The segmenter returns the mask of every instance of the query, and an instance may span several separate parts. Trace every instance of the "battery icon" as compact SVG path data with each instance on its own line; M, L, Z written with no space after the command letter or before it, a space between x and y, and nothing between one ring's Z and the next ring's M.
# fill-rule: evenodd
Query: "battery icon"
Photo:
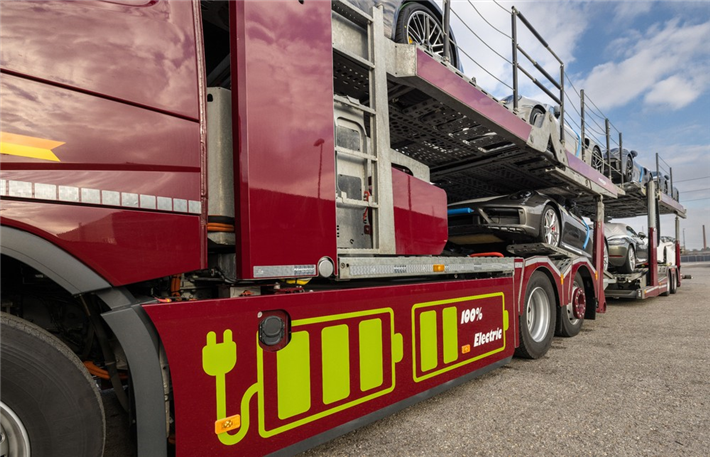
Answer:
M492 293L417 304L412 309L412 328L413 378L415 382L420 382L505 350L506 344L505 333L509 325L508 313L505 309L504 293Z
M266 437L275 435L312 421L360 404L391 392L395 384L395 363L401 360L403 351L402 335L394 333L393 312L390 308L328 316L292 321L291 340L287 346L277 352L269 352L258 349L260 412L260 434Z

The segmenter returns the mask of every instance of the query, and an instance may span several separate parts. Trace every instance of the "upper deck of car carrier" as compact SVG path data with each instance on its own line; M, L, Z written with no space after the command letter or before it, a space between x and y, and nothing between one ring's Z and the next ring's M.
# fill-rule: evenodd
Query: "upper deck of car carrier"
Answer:
M551 116L539 127L531 126L451 65L415 46L395 43L375 33L368 33L368 27L380 20L376 9L373 17L343 2L333 2L333 39L335 78L335 93L356 105L367 107L374 86L384 82L372 80L378 53L387 57L381 61L386 67L386 87L387 106L390 129L390 147L429 167L431 181L446 191L449 202L504 194L524 190L540 190L569 196L598 195L612 199L624 194L610 179L565 150Z

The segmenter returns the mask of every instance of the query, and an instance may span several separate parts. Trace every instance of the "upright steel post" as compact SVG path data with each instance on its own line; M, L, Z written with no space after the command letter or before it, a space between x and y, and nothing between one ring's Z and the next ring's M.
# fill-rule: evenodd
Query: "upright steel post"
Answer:
M623 133L619 132L619 153L620 165L621 183L623 186L625 179L625 168L623 162L623 158L625 155L623 154L622 139L622 134ZM632 171L632 177L633 175L633 169Z
M656 194L655 181L650 179L647 184L648 228L648 250L650 282L652 286L658 286L657 243L657 225L656 227L658 203Z
M594 221L593 248L593 261L596 272L595 281L595 290L598 301L596 311L602 313L606 311L606 301L604 293L604 251L606 247L604 239L604 204L602 196L596 196L596 217ZM595 317L593 315L584 317Z
M564 107L565 103L564 94L564 64L561 63L560 66L560 138L564 144L565 139L564 118L565 111Z
M677 270L676 271L676 277L677 287L680 287L682 278L681 269L681 256L680 233L680 219L677 214L675 217L675 248L676 253L675 258ZM685 239L683 242L683 246L685 246Z
M584 149L585 141L585 106L584 89L580 89L580 107L581 129L581 133L582 149Z
M514 6L511 10L512 53L513 81L513 107L515 111L517 111L518 105L518 74L517 35L517 10Z
M612 173L611 168L611 159L610 136L610 122L607 117L605 120L605 128L606 146L607 156L608 172L608 176L611 180Z
M443 58L446 63L450 62L450 57L451 53L450 46L450 35L449 37L450 29L450 11L451 5L450 0L444 0L444 13L443 22L444 32L443 30L444 38L444 53Z

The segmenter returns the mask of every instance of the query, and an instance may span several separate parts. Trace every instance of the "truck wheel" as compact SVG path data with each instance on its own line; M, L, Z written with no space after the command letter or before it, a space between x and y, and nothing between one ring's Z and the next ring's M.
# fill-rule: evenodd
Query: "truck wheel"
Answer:
M675 272L671 272L671 276L670 276L672 281L671 284L670 294L676 294L677 290L678 279L677 278L677 269Z
M574 279L572 291L572 298L571 303L565 306L557 307L557 317L556 336L571 337L575 336L580 332L584 319L575 317L574 309L577 307L582 308L577 312L581 311L580 315L584 316L587 302L583 280L578 272Z
M660 294L662 296L669 296L671 292L673 285L672 286L673 277L672 273L670 269L668 269L667 272L667 290Z
M531 277L526 289L525 300L522 313L519 318L519 324L520 342L519 346L515 351L515 355L523 358L536 359L544 356L550 347L555 327L556 315L555 309L557 306L552 286L548 278L544 273L537 271Z
M97 457L103 454L105 430L105 420L102 402L96 384L76 355L58 339L35 325L9 314L0 313L1 340L0 349L0 380L2 384L2 422L3 448L8 449L9 455L24 456L60 456Z

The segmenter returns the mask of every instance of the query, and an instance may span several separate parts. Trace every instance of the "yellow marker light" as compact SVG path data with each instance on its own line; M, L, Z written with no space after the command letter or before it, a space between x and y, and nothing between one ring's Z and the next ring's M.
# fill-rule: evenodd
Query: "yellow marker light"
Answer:
M564 275L562 275L560 276L561 284L564 284Z
M595 280L598 280L598 272L595 271Z
M443 264L434 264L433 267L433 272L444 272L445 270L445 265Z
M241 419L239 414L222 419L220 419L215 422L215 433L219 435L219 434L234 430L241 426Z
M0 132L0 154L4 154L50 161L59 162L59 158L51 151L53 149L66 143L22 135Z
M462 354L466 354L470 352L471 348L471 345L469 344L462 346L461 349Z

